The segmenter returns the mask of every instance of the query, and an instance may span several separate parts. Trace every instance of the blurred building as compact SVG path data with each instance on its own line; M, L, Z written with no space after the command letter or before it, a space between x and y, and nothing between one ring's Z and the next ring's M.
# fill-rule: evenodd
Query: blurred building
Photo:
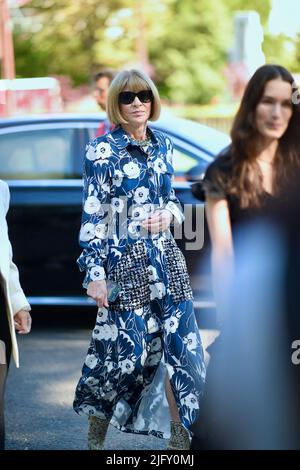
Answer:
M257 68L265 63L265 57L262 49L262 45L264 37L259 15L256 11L235 12L234 21L234 33L233 46L229 54L229 62L226 70L226 74L233 99L240 99L243 94L246 84Z

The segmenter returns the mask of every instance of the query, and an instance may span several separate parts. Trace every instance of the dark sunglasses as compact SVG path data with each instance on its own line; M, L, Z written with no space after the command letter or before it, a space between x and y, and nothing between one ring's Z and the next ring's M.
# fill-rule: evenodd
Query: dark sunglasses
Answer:
M137 96L141 103L148 103L152 101L153 99L153 94L151 90L142 90L138 92L137 93L129 91L124 91L119 93L119 103L124 104L130 104L134 101L136 96Z

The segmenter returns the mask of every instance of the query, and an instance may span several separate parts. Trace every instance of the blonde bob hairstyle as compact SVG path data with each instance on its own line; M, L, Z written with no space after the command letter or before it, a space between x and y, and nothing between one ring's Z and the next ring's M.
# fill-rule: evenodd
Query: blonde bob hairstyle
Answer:
M124 70L118 73L113 80L110 85L107 98L107 114L110 122L116 125L120 125L128 123L121 114L119 102L119 93L125 90L128 91L136 92L147 89L152 91L153 98L149 120L154 121L158 119L160 115L161 107L160 99L158 91L154 83L147 75L140 71L135 69L130 70Z

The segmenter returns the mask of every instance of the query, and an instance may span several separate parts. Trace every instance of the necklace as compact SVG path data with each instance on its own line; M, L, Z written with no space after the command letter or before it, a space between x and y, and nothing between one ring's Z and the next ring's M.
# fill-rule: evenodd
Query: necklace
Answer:
M151 142L151 140L148 136L148 138L141 140L139 140L133 139L135 144L141 147L148 146Z
M147 132L146 137L146 138L141 140L132 138L132 139L136 145L143 147L144 146L148 146L151 142L151 138L149 134Z

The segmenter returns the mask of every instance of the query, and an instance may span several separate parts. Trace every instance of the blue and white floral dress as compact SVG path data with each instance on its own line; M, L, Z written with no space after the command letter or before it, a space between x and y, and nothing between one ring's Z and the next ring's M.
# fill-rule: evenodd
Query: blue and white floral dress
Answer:
M121 430L165 437L169 435L169 414L165 391L165 378L168 374L183 425L188 429L197 417L204 386L205 372L202 347L193 309L193 299L184 257L175 242L169 230L158 234L151 234L141 227L142 222L157 209L167 209L173 214L175 223L181 224L184 218L181 207L172 187L173 168L172 163L173 148L170 139L160 132L148 130L150 140L141 148L120 126L110 133L96 139L87 146L84 170L84 190L83 213L80 241L83 251L78 260L79 267L86 272L84 287L91 281L107 278L117 282L121 288L118 298L107 307L99 308L89 348L75 395L74 408L76 412L107 418Z

